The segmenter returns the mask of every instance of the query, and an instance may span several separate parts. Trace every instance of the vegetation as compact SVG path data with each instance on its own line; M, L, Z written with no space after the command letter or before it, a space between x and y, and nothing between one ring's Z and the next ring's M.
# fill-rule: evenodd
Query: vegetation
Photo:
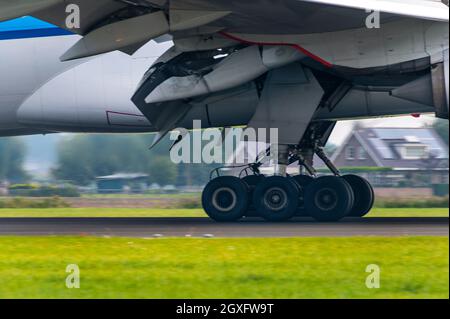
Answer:
M9 187L9 191L10 195L14 196L31 197L50 197L54 196L65 197L80 197L81 195L76 187L70 186L65 186L61 187L57 186L43 186L31 184L17 184Z
M397 218L406 217L417 217L421 218L426 217L449 217L449 208L376 208L366 217L370 218L381 217Z
M6 209L4 208L11 209L38 209L59 208L66 208L70 206L65 201L58 197L47 198L40 200L36 200L24 198L16 197L15 198L1 199L0 197L0 209Z
M27 175L24 170L23 166L26 150L25 144L21 140L17 138L0 138L0 182L3 180L7 180L17 182L21 182L27 179Z
M385 199L381 200L377 200L376 207L385 208L449 208L449 197L436 197L429 199L393 199L389 200Z
M181 200L176 204L177 208L194 209L198 208L202 208L202 204L200 198L201 197L193 197L191 198L186 198Z
M83 194L81 198L92 199L106 199L110 198L131 199L164 199L171 200L192 199L196 199L201 197L201 193L189 193L185 192L181 193L161 193L159 190L156 194L150 191L144 194Z
M252 239L145 239L74 237L0 237L0 298L225 298L438 298L449 299L449 243L447 237L387 237ZM368 289L366 285L366 267L372 263L381 267L381 289ZM80 266L80 289L67 289L65 285L67 273L66 268L70 263Z
M157 209L135 208L49 208L45 209L27 208L22 208L21 204L10 204L7 206L2 206L2 201L0 201L0 214L0 218L17 218L26 217L39 218L52 217L56 218L77 217L81 218L109 217L139 218L143 217L147 218L168 217L174 218L183 217L207 217L201 208L189 209L191 208L181 209ZM401 209L383 208L375 208L368 216L369 218L376 217L449 217L449 208L417 209L405 208ZM17 208L4 208L16 205ZM59 203L54 201L53 206ZM64 205L63 201L60 205Z
M160 157L155 158L157 159L152 160L149 166L149 171L151 175L151 180L155 183L162 185L171 185L175 184L177 176L177 168L175 164L171 162L168 158Z
M53 173L57 179L71 182L78 185L86 185L94 181L96 177L114 174L119 172L146 173L150 175L149 183L156 183L162 186L175 184L180 185L203 185L207 183L210 170L216 166L187 164L174 165L169 157L169 150L172 142L167 138L149 152L148 147L153 139L153 135L111 135L101 134L99 135L75 135L61 141L58 147L58 164Z

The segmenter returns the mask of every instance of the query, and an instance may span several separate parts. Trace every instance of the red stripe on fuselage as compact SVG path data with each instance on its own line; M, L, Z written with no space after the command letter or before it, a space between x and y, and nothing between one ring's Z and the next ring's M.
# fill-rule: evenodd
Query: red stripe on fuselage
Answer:
M281 43L256 42L243 39L240 38L234 35L229 34L225 32L220 32L221 35L232 40L246 44L256 45L273 46L289 46L293 47L301 52L307 56L322 64L323 65L328 68L332 68L333 64L312 53L304 48L297 44Z

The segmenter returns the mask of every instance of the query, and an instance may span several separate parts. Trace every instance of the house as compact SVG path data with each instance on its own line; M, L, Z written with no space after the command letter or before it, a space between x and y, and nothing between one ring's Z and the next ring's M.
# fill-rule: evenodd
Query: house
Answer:
M358 174L369 180L375 188L416 188L415 194L426 188L431 195L448 195L449 151L448 146L432 128L373 128L356 126L352 132L330 158L343 174ZM233 158L239 159L241 163L252 163L259 153L267 148L267 145L247 145L251 143L241 143ZM314 156L314 166L320 174L330 174L329 170L318 156ZM230 164L226 174L238 176L244 174L241 166L234 167ZM261 168L261 172L268 175L273 174L273 165L266 163ZM288 169L288 173L292 175L298 174L299 170L298 164L294 163ZM387 193L392 193L392 190L387 190Z
M401 187L401 186L416 187L423 187L440 184L448 184L449 158L449 150L446 144L432 128L370 128L356 127L331 158L336 166L345 170L349 168L372 168L371 181L374 185Z
M139 193L144 191L148 188L147 182L150 175L144 174L140 174L121 173L112 175L97 177L96 181L97 185L97 191L102 194L109 193L130 193L128 192Z
M8 184L9 183L5 182L0 181L0 196L7 196L8 194Z

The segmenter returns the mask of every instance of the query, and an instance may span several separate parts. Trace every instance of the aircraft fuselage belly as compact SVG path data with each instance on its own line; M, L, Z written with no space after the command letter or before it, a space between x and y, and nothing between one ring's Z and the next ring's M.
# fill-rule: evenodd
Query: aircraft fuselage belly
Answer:
M178 103L181 109L188 110L178 124L190 129L193 119L203 119L204 127L218 127L248 124L254 114L259 103L263 78L278 68L287 66L291 63L300 63L315 72L322 72L352 85L331 108L319 107L313 120L334 120L399 115L414 113L436 112L435 105L418 100L406 99L391 93L399 87L399 92L407 92L409 82L422 83L422 91L432 97L436 86L448 92L448 77L442 84L419 79L430 73L432 67L444 62L446 51L448 60L448 23L390 17L381 29L369 29L353 23L330 30L317 30L300 34L252 34L250 26L247 33L233 33L223 34L231 51L230 57L212 65L213 72L206 73L202 70L198 79L195 72L184 79L182 75L172 75L164 70L164 77L154 84L147 76L139 85L145 71L158 61L169 67L172 61L191 62L183 59L184 55L196 59L196 51L172 53L160 58L172 43L159 44L149 43L131 57L119 52L113 52L93 58L64 62L58 60L80 37L75 35L7 40L0 40L0 136L59 132L151 132L160 130L158 115L168 102L173 110ZM261 60L250 59L248 63L242 63L240 56L252 55L251 46L259 46L261 50L253 50L256 55L262 52ZM206 81L206 87L180 92L180 84L204 83L199 80ZM175 50L190 50L190 40L185 38L179 48L175 39ZM278 48L291 46L280 61L276 60ZM251 61L257 63L250 72L245 72ZM291 48L303 48L301 54L296 55ZM249 54L245 55L242 48L247 48ZM137 99L130 100L137 91ZM234 31L231 24L227 31Z

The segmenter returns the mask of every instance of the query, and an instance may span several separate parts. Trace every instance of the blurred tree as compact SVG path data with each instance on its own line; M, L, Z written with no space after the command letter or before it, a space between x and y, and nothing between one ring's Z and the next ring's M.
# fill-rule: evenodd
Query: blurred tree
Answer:
M0 180L7 180L14 183L20 182L24 182L28 177L23 167L25 157L26 153L26 148L24 143L18 138L0 138Z
M433 123L433 127L436 131L447 144L448 146L449 142L449 122L448 120L438 119Z
M331 157L337 149L338 147L337 145L330 142L328 142L325 147L324 149L327 155Z
M178 173L177 180L176 184L180 186L188 185L189 186L202 186L207 184L209 180L210 174L213 169L219 166L224 166L215 164L214 165L198 164L178 164Z
M150 181L163 185L170 185L175 184L179 186L203 185L208 182L210 171L218 165L190 164L174 165L170 159L169 149L172 143L168 137L151 150L147 149L153 140L153 135L146 134L142 135L120 135L103 134L99 135L76 135L63 139L57 147L58 159L58 166L53 172L54 177L60 180L69 181L79 185L86 185L94 181L96 177L122 172L129 173L149 173Z
M149 165L150 182L158 184L162 186L170 185L174 185L176 181L177 175L178 174L176 165L166 157L158 157L153 159L152 159Z
M145 146L140 139L135 136L129 135L105 135L76 135L62 140L58 146L57 150L58 156L58 165L53 173L55 177L61 180L71 181L77 184L84 185L88 184L93 181L96 177L122 172L144 172L147 168L146 160L148 160L148 152Z

